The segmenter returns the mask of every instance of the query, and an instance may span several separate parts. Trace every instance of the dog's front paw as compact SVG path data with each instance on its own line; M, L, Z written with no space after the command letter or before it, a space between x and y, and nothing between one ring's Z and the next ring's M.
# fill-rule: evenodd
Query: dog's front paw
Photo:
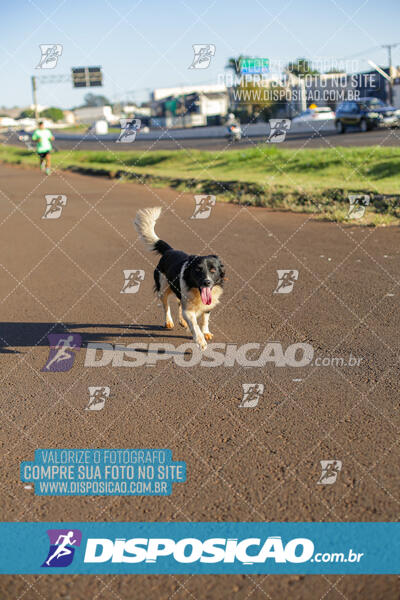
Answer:
M207 343L203 335L200 339L200 336L196 341L197 344L199 348L203 351L205 351L207 347Z
M206 341L211 341L213 338L213 334L209 332L205 333L204 332L204 337Z
M166 321L165 326L168 329L172 329L174 328L174 324L173 321Z
M182 327L187 329L188 327L188 325L186 321L182 318L180 318L179 321L179 323Z

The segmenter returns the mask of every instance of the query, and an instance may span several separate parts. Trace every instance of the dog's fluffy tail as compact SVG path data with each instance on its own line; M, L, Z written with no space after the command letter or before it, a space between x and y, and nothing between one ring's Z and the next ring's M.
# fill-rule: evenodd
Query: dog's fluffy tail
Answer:
M153 208L142 209L138 211L134 221L134 225L140 237L148 249L155 251L162 255L172 247L161 239L156 235L154 227L161 213L161 207L155 207Z

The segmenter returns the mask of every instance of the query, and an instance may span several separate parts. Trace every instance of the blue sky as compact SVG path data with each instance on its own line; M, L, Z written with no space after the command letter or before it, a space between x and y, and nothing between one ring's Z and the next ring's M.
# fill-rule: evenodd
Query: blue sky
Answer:
M284 63L301 56L316 60L332 60L367 52L353 58L360 70L368 69L367 58L383 66L387 65L387 53L378 46L387 43L400 42L400 0L283 0L276 2L269 0L178 0L174 1L150 0L16 0L1 4L0 72L2 84L0 88L0 106L23 106L31 103L30 75L45 73L35 69L40 57L39 43L59 43L63 45L63 53L56 68L45 74L68 74L72 66L102 65L106 85L88 91L101 93L114 100L127 98L128 94L139 102L146 99L150 89L183 84L216 83L218 74L223 72L228 57L243 54L265 57ZM70 83L38 86L38 103L66 108L82 104L86 90L74 90ZM216 54L207 70L188 70L193 56L192 45L196 43L212 43L216 45ZM393 50L393 64L400 64L400 45Z

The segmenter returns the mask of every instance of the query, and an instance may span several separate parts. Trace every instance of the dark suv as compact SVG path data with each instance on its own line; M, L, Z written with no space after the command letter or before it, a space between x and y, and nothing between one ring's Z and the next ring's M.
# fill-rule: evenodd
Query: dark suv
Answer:
M358 99L354 101L346 101L340 104L336 111L335 125L338 133L344 133L347 127L359 127L363 132L379 126L384 126L395 127L400 126L400 110L386 104L379 99L372 97Z

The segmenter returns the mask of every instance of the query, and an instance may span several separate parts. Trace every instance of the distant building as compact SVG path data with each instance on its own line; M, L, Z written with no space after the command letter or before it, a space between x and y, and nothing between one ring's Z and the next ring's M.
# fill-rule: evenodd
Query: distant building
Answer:
M141 117L150 117L151 115L151 111L150 107L141 107L132 103L130 104L124 104L121 106L122 112L126 115L132 116L140 118Z
M2 117L1 115L0 117L0 127L10 127L18 125L18 122L14 119L10 117L6 116Z
M150 104L152 117L151 122L152 126L167 127L188 127L220 124L228 111L229 105L229 95L225 85L214 84L212 85L198 85L156 89L152 92Z
M0 107L0 112L1 114L11 118L17 118L23 110L26 110L26 108L16 107L8 108L4 107Z
M353 100L364 97L375 97L380 99L384 102L389 103L389 82L382 74L375 70L352 74L340 73L334 73L315 75L308 75L304 77L304 89L307 106L312 103L322 106L329 106L334 110L341 101L348 100ZM400 101L400 95L397 91L397 86L393 85L393 101L399 103ZM400 77L399 69L392 68L392 78L396 83L396 77ZM383 68L382 71L389 75L389 68Z
M73 111L69 110L64 110L63 112L64 116L64 120L67 124L71 125L74 125L75 123L75 116Z
M87 124L92 124L99 120L105 120L109 123L114 123L118 120L115 115L113 115L111 106L94 106L92 107L86 107L78 108L73 111L76 123Z

